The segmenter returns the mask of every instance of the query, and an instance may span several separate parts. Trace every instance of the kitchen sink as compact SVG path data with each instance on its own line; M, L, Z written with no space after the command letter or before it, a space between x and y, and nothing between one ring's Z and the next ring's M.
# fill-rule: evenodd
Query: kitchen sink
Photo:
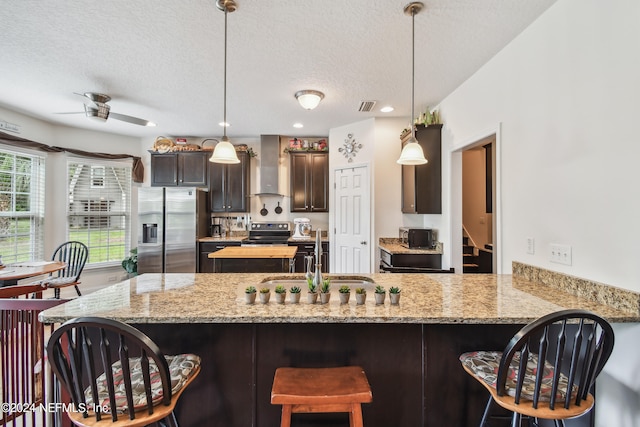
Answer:
M349 286L355 293L355 289L361 287L368 291L373 291L376 285L372 278L357 276L339 276L323 275L323 279L330 278L331 280L331 290L336 291L343 285ZM288 290L293 286L297 286L304 290L308 289L307 280L302 276L296 276L288 275L286 276L266 277L256 288L260 289L266 287L273 291L276 285L282 285Z

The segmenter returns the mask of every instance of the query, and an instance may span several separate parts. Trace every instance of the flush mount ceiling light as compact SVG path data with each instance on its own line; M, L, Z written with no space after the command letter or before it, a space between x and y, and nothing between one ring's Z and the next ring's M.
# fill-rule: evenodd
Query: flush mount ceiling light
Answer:
M295 93L296 98L302 107L308 110L311 110L316 108L324 97L324 95L322 92L314 90L302 90Z
M215 147L209 162L228 164L241 163L237 156L235 148L230 142L226 134L226 129L228 125L227 118L227 104L226 100L227 86L227 16L229 12L233 12L238 8L234 0L217 0L216 5L218 9L224 12L224 98L224 118L222 123L226 124L226 126L223 125L223 136L220 141Z
M414 110L415 75L415 15L423 9L424 4L420 2L412 2L404 7L404 13L412 16L412 83L411 106L411 121L410 125L411 129L411 136L409 140L402 150L400 157L397 161L398 164L407 165L419 165L427 163L427 159L425 157L422 149L415 137Z

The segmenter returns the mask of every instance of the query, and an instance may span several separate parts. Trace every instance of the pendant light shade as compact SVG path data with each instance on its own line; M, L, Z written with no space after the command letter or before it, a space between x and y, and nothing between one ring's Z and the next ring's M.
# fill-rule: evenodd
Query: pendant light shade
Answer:
M420 145L416 140L412 138L414 142L408 142L402 150L400 157L397 161L398 164L407 165L420 165L425 164L428 162L424 155L423 149Z
M235 164L240 162L237 156L235 148L229 141L227 137L223 136L221 140L215 147L211 157L209 160L212 162L226 164Z
M404 12L411 15L412 19L412 83L411 106L411 138L402 150L400 157L397 161L398 164L407 165L419 165L426 164L427 160L424 156L424 152L415 137L414 110L415 76L415 15L421 11L424 6L424 4L420 2L412 2L404 7Z
M210 162L226 164L234 164L241 163L237 156L235 148L230 142L226 134L227 122L227 107L226 103L227 81L227 18L228 12L233 12L238 8L234 0L217 0L216 5L219 10L223 11L225 15L224 26L225 29L224 38L224 118L223 122L225 123L222 139L220 141L215 147L212 155L209 160Z

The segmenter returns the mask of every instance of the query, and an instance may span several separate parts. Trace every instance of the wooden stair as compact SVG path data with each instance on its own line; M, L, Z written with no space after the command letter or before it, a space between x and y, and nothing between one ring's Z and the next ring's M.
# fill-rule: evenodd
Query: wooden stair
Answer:
M469 238L463 235L463 273L477 273L479 270L478 257L475 253L475 247L469 243Z

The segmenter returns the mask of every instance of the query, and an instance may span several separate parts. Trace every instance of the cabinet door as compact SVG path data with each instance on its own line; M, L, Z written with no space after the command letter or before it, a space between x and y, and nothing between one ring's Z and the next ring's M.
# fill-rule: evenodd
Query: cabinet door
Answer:
M402 165L402 212L405 213L416 213L416 199L415 166L411 165Z
M308 156L309 165L308 170L310 177L308 191L308 198L310 203L309 207L309 211L314 212L328 212L328 153L313 153Z
M187 186L202 187L207 186L207 173L209 153L207 152L183 152L178 154L178 185L183 186Z
M208 254L222 249L228 246L240 246L242 242L199 242L199 254L198 273L213 273L214 271L213 259L208 258Z
M226 193L226 204L228 211L235 212L248 212L249 205L248 201L249 191L249 166L250 158L246 152L237 152L240 163L226 165L226 173L224 176L224 183L223 187Z
M151 154L151 186L174 186L178 185L178 162L176 154Z
M291 212L306 212L309 208L309 202L307 199L308 176L307 169L307 153L290 153L290 178Z
M212 163L209 167L209 186L210 208L210 212L224 212L226 204L224 188L224 176L226 172L226 168L224 164Z

